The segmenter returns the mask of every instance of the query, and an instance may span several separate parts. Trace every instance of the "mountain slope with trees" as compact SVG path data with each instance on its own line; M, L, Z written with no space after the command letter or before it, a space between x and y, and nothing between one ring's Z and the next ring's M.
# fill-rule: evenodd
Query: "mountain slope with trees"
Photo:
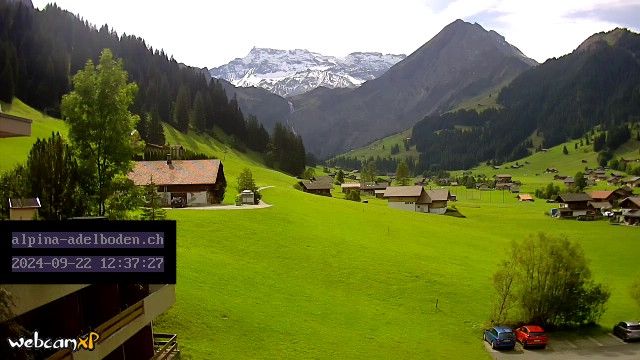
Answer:
M528 155L535 147L532 142L532 135L543 140L536 148L551 147L571 139L578 139L598 124L605 130L640 121L640 35L623 29L616 29L606 33L594 34L573 52L560 58L549 59L543 64L521 74L500 92L498 99L499 109L489 109L479 114L474 110L463 110L451 113L426 117L413 127L412 140L420 154L419 168L425 170L434 168L451 169L465 169L485 161L500 163Z
M498 85L507 82L537 63L522 54L518 49L506 42L502 36L493 31L487 31L479 25L457 20L446 27L439 33L407 58L399 62L378 78L367 82L357 89L318 89L291 99L294 107L291 117L294 128L302 136L310 150L320 157L328 157L366 144L378 138L407 129L426 115L443 113L463 100L475 97Z
M274 153L276 147L267 148L271 142L271 136L257 118L243 113L236 95L229 97L222 83L211 78L200 69L185 66L160 50L149 47L143 39L127 34L119 35L106 25L98 28L55 5L47 5L42 11L17 3L0 0L0 85L0 101L9 103L16 97L33 107L55 117L60 117L60 103L62 96L71 90L70 77L83 67L88 59L96 62L101 51L106 48L111 50L116 58L121 58L130 80L136 83L139 89L130 110L144 119L137 124L137 129L144 140L151 142L163 141L161 122L167 122L184 133L192 129L198 132L211 133L218 128L231 137L233 145L263 153ZM299 138L286 127L287 137ZM302 147L297 147L302 153L291 158L304 158ZM289 169L299 170L302 166L290 164ZM276 120L272 118L271 128L275 127Z

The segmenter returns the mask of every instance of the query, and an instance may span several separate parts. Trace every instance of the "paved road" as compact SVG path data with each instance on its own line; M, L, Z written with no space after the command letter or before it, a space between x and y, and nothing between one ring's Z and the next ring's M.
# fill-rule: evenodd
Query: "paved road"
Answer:
M217 205L197 207L173 208L175 210L244 210L259 209L268 208L272 206L272 205L266 203L261 200L260 199L259 204L255 205L244 205L240 206L234 205ZM261 191L267 189L275 187L273 186L258 187L258 191ZM171 209L170 207L166 209Z
M626 343L610 334L595 337L587 336L572 340L562 339L551 339L549 344L546 349L530 349L524 350L519 343L513 351L500 351L491 349L490 345L485 342L485 346L495 360L500 360L510 359L517 360L521 359L532 360L559 360L582 359L590 359L597 360L601 359L614 360L636 360L640 359L640 342L630 343Z

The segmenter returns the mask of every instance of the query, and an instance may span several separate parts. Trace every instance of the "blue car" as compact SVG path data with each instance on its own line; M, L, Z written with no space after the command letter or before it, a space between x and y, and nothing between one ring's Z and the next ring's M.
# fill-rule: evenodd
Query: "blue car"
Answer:
M500 326L496 326L491 328L484 331L483 339L491 345L493 349L514 349L516 342L515 335L511 328Z

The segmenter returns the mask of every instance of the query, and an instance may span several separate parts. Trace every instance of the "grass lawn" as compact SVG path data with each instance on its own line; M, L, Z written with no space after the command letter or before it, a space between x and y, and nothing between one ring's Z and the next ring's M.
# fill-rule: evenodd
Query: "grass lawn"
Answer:
M17 164L26 161L27 156L33 144L39 138L46 138L50 137L52 132L59 132L66 138L68 131L66 124L61 120L47 116L23 103L19 99L15 99L11 104L1 103L2 111L8 114L27 118L32 120L32 133L30 137L21 137L5 138L0 141L0 170L6 170L11 168Z
M623 318L640 318L640 311L627 293L637 267L637 255L640 250L640 232L635 228L608 225L605 221L589 222L554 220L542 214L553 205L542 202L518 203L512 196L501 197L495 191L490 199L463 193L463 189L455 189L460 199L456 206L466 218L420 214L389 209L385 201L368 197L369 205L301 193L291 188L294 179L276 173L267 180L277 182L279 186L264 191L264 199L275 207L254 211L217 212L172 210L168 215L178 221L178 270L177 303L155 325L163 331L178 332L185 358L244 358L248 359L313 358L488 358L480 339L481 329L488 318L492 275L511 241L539 231L564 235L583 244L596 279L609 285L613 294L602 322L606 328Z

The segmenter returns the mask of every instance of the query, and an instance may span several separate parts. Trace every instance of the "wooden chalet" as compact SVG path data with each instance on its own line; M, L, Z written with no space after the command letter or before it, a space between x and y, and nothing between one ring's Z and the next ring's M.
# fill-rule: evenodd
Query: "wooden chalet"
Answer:
M219 159L201 160L173 160L169 157L166 161L139 161L134 163L133 169L128 175L135 185L144 186L152 182L157 186L157 190L162 196L163 205L167 206L179 202L187 206L202 206L220 203L224 199L219 195L227 186L222 163Z
M591 212L589 209L588 205L592 198L588 194L584 193L564 193L566 194L561 194L556 197L555 201L561 205L557 210L556 216L563 218L568 218L586 215Z
M29 119L3 113L0 112L0 138L12 137L25 136L31 136L31 129L32 121Z
M387 187L383 196L388 200L389 207L399 209L419 212L440 214L444 214L446 211L450 194L449 190L445 189L431 190L425 190L423 186L393 186Z
M360 191L365 194L372 196L374 196L376 191L376 190L380 190L384 191L390 184L387 182L382 182L380 183L365 183L360 187Z
M356 190L360 190L361 184L359 183L345 183L341 184L341 191L344 193L348 193L349 191Z
M634 197L628 197L621 201L619 205L621 209L636 209L636 210L640 209L640 196L636 196Z
M38 219L38 209L42 207L39 199L37 196L36 198L10 198L9 202L10 220L33 220Z
M624 183L630 187L634 188L636 187L640 187L640 177L636 176L625 180Z
M323 196L327 196L331 197L331 191L333 188L332 182L324 180L317 181L309 180L303 180L298 182L301 188L304 192Z
M511 183L512 181L512 175L508 174L499 174L495 176L496 178L496 184L500 184Z
M597 191L593 191L589 193L590 197L596 202L607 202L611 204L612 204L614 197L614 192L612 191L603 190L599 190Z

